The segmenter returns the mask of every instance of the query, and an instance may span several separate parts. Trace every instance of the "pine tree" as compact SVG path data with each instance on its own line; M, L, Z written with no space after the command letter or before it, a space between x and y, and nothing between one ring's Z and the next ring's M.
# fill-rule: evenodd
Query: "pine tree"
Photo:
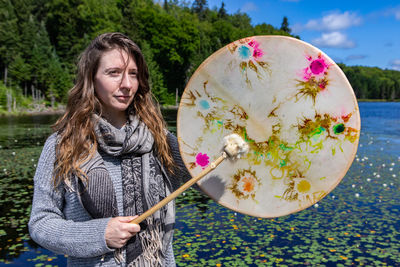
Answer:
M19 36L18 23L18 19L15 13L14 7L10 0L0 0L0 63L3 80L4 84L7 84L8 74L8 68L10 63L14 61L16 55L19 50L18 45L20 41Z
M291 33L291 29L289 28L289 24L288 19L285 15L283 18L283 19L280 30L281 30L289 34Z

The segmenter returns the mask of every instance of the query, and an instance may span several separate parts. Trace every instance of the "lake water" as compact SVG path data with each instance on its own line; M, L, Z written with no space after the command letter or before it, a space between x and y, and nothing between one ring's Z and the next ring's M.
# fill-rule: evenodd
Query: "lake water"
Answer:
M363 102L359 104L361 114L362 130L356 159L342 182L326 197L315 206L291 215L273 219L262 219L238 214L219 205L193 190L188 191L177 200L177 221L174 242L174 250L178 266L252 266L269 265L292 266L305 265L316 266L358 265L375 266L400 266L400 139L400 103ZM66 258L41 248L30 239L27 229L33 185L32 180L41 148L46 138L51 132L49 125L55 121L58 116L0 117L0 266L65 266ZM176 129L175 112L166 114L172 131Z

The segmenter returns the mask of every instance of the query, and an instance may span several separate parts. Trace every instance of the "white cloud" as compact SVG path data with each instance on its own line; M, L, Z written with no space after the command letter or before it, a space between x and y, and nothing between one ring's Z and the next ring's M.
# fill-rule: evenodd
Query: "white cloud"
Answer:
M379 15L388 16L394 16L396 20L400 20L400 6L396 6L398 7L389 8L384 11L380 13L378 13L378 17Z
M352 41L347 39L347 37L345 34L335 31L336 32L327 33L323 33L322 36L313 40L312 41L313 44L320 47L344 48L352 48L356 46L356 44Z
M258 9L257 5L252 2L246 2L243 6L241 10L246 13L247 12L254 11L258 10Z
M400 8L396 11L395 12L395 18L398 20L400 20Z
M356 26L361 24L362 20L357 14L346 11L347 12L341 13L337 13L337 12L329 14L325 16L320 19L309 20L305 26L305 28L311 30L330 31L334 31L346 29L352 26Z
M393 60L390 64L390 65L392 69L400 71L400 59L397 59Z
M359 60L361 60L367 58L367 55L355 54L354 55L350 55L346 57L346 61Z

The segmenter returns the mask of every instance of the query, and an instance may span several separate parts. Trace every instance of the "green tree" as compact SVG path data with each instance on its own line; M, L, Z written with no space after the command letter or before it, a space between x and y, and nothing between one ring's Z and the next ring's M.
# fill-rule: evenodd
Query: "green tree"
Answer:
M288 19L285 15L283 18L283 21L282 21L280 30L285 32L289 34L291 33L291 29L289 28L289 24Z
M8 77L8 67L10 63L14 61L16 55L19 50L18 45L20 41L19 36L18 23L18 19L15 13L14 7L10 0L0 0L0 65L2 68L1 70L3 75L1 76L5 79L3 81L6 85Z

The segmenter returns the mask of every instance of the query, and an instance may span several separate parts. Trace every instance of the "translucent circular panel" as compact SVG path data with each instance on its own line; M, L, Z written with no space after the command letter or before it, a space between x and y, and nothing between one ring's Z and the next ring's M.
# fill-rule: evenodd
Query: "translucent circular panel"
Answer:
M196 70L183 93L179 108L177 121L178 139L182 157L192 176L196 176L222 153L223 137L232 133L237 133L248 143L250 150L247 155L236 161L226 160L213 171L198 182L203 191L220 204L238 212L259 217L276 217L286 215L311 206L332 191L345 175L355 157L360 133L360 119L358 106L351 86L340 68L326 55L318 49L302 41L293 38L280 36L257 36L239 40L229 44L212 55Z

